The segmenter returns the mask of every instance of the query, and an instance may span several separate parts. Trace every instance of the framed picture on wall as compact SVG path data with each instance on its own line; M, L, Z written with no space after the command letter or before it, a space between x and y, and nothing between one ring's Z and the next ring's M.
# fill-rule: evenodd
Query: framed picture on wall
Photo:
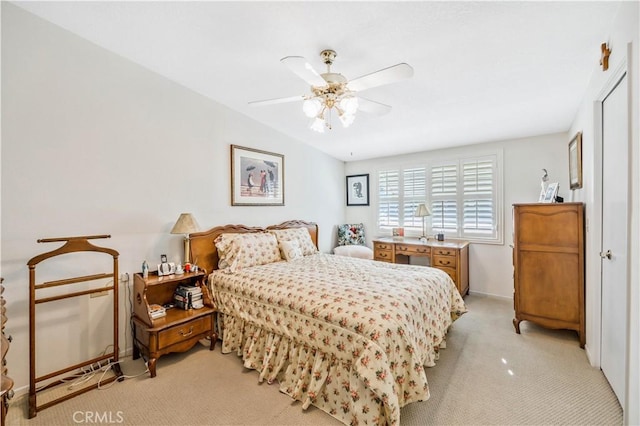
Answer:
M231 206L284 206L284 155L235 145L231 145Z
M582 135L579 131L570 142L568 147L569 151L569 163L570 185L571 190L582 188Z
M361 174L359 175L355 175L347 176L346 179L347 206L369 206L369 174Z

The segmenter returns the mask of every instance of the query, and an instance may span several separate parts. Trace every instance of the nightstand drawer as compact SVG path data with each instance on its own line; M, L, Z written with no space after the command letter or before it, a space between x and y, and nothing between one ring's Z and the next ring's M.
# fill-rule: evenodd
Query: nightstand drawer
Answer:
M427 246L422 246L414 244L396 244L396 254L401 254L409 256L431 256L431 248Z
M444 256L434 255L433 258L432 262L432 266L437 267L450 267L455 269L456 267L456 258L453 256Z
M211 315L206 315L201 318L178 325L159 332L158 335L158 350L162 350L164 348L177 343L188 340L193 337L206 331L211 330L212 324L211 319Z

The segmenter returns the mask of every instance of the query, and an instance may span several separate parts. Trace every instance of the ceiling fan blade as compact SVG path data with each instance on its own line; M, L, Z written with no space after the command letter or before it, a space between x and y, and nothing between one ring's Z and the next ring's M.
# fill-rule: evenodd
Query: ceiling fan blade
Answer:
M269 99L265 100L255 101L249 102L249 105L254 106L261 106L277 104L297 101L301 101L305 99L305 96L301 95L297 95L299 96L294 96L282 98Z
M304 57L296 56L289 56L281 59L281 61L284 64L299 77L312 86L325 86L327 83L322 77L311 65Z
M405 63L401 63L396 65L359 77L350 81L348 84L349 89L356 92L396 82L413 76L413 68L409 65Z
M358 96L358 110L375 115L381 116L390 112L392 108L391 106L384 104L365 98Z

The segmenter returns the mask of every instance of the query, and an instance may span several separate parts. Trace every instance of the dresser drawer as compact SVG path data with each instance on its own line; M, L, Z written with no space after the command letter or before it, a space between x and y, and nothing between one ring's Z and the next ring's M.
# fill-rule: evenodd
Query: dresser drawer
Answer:
M158 333L158 350L162 350L162 349L177 343L188 340L193 337L210 330L212 326L211 315L207 315L186 323L169 328Z
M396 244L396 254L400 254L410 256L424 256L426 257L431 256L431 248L427 246L422 246L414 244Z
M454 249L453 249L434 247L433 249L433 253L434 255L443 256L456 256L456 252L458 252Z
M456 267L456 257L454 256L442 256L434 254L432 261L432 266L437 267L450 267L455 269Z

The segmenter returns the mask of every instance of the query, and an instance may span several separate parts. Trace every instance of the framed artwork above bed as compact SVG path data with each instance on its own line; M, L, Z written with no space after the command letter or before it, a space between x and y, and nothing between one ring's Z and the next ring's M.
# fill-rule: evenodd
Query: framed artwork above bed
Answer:
M235 145L231 145L231 206L284 206L284 155Z

